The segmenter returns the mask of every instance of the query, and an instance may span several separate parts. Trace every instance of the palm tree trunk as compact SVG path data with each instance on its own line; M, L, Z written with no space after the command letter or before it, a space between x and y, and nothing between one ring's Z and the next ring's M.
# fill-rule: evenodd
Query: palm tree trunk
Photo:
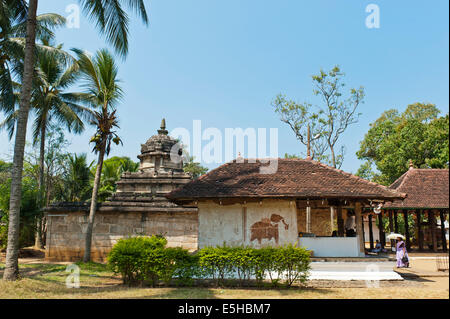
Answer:
M39 196L39 208L43 208L45 200L44 199L45 195L44 186L44 166L45 146L46 128L45 121L43 121L41 129L40 138L40 143L39 166L39 178L38 182ZM35 247L39 249L43 248L42 235L42 217L40 212L39 212L36 219L36 230L35 243Z
M93 227L97 205L97 199L98 191L100 183L102 169L105 152L106 144L106 138L105 141L102 145L101 149L99 153L96 172L94 182L91 201L89 218L88 223L86 234L85 245L85 249L84 253L83 262L89 262L91 255L91 247L93 232Z
M10 200L9 215L8 238L5 269L3 277L4 281L13 281L17 279L19 274L18 260L19 248L20 214L23 163L25 147L28 116L30 105L31 94L34 66L34 58L36 27L36 16L38 0L29 0L29 4L27 22L27 29L24 64L24 68L18 120L17 121L12 173Z

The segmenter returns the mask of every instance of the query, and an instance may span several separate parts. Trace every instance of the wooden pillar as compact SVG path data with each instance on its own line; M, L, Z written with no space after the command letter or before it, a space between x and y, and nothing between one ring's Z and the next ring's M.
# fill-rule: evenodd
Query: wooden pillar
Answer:
M407 210L403 210L403 214L405 226L405 230L406 244L406 249L409 250L410 250L410 246L411 242L410 241L410 237L408 221L408 212Z
M437 252L437 247L436 228L436 223L435 214L434 210L429 210L428 213L429 225L431 232L432 246L432 250L433 252Z
M306 233L311 233L311 207L308 206L306 209Z
M337 207L337 216L338 232L338 236L340 237L344 237L344 221L342 215L342 206L340 203Z
M389 229L392 234L394 231L393 213L393 210L389 210ZM392 251L392 247L396 246L395 245L395 240L391 239L390 241L391 249Z
M379 229L379 233L380 243L383 249L385 248L385 237L383 228L382 213L381 211L378 215Z
M394 229L395 233L399 233L398 225L397 212L398 211L394 210Z
M446 252L447 252L447 245L445 227L445 213L442 209L440 212L441 231L442 243L443 251Z
M362 231L363 244L364 252L365 250L365 246L366 248L365 244L366 240L365 242L365 233L364 220L364 216L365 215L361 214L361 223L362 229L361 227Z
M368 217L368 223L369 233L370 249L374 249L373 231L372 218L372 214L369 214Z
M423 250L423 243L424 237L423 239L422 221L422 212L421 210L417 210L416 212L416 216L418 235L418 242L419 250Z
M330 234L332 234L334 230L334 222L335 214L335 210L334 206L330 206Z
M242 225L243 241L244 245L246 245L247 237L246 239L247 229L247 208L248 207L244 206L242 208Z
M358 238L360 252L363 257L365 254L364 235L364 234L362 226L363 225L362 220L362 210L361 203L356 201L355 206L355 218L357 238Z

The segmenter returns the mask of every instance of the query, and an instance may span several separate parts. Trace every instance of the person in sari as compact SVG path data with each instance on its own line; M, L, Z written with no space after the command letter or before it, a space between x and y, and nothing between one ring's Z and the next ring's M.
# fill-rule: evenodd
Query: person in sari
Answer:
M408 268L409 266L409 259L405 244L401 237L398 237L397 240L396 250L397 268ZM406 257L406 261L405 259L404 257Z

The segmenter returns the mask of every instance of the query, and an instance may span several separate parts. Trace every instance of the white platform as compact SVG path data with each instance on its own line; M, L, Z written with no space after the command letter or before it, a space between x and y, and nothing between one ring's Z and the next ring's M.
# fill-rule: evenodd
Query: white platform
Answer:
M372 262L374 263L366 262L312 262L309 280L358 280L369 281L392 280L404 280L401 276L393 270L395 263L391 262Z
M358 237L302 237L298 239L299 245L313 251L313 257L364 257L361 253L360 255Z

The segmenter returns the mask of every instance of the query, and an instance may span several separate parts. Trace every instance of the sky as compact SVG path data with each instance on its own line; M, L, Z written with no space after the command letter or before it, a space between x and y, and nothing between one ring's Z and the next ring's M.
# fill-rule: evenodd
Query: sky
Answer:
M408 105L417 102L432 102L444 113L448 113L449 99L449 4L447 0L426 1L398 0L347 1L329 0L303 1L293 0L148 0L147 5L150 21L146 28L136 16L132 18L129 53L125 61L118 58L120 79L125 95L118 108L123 146L114 146L109 156L127 156L135 160L140 151L140 145L157 132L162 118L166 119L167 129L185 128L192 132L194 120L200 120L203 128L214 127L225 133L225 128L278 128L278 155L305 153L305 149L288 126L280 121L271 104L277 94L282 93L299 102L315 102L311 76L321 69L328 70L338 64L344 72L347 88L364 86L366 92L365 103L359 107L361 118L342 135L339 145L345 145L347 151L342 170L355 173L362 162L358 160L355 154L369 127L384 111L393 108L403 111ZM64 28L57 31L56 41L68 49L75 47L92 52L109 46L91 22L82 16L79 28ZM91 160L95 159L88 142L95 129L88 127L82 135L65 135L72 144L67 151L88 153ZM67 17L66 6L79 3L72 0L39 0L39 13L54 12ZM376 4L379 8L379 28L368 28L366 6ZM0 132L0 158L10 158L13 147L5 132ZM219 165L202 163L211 169Z

